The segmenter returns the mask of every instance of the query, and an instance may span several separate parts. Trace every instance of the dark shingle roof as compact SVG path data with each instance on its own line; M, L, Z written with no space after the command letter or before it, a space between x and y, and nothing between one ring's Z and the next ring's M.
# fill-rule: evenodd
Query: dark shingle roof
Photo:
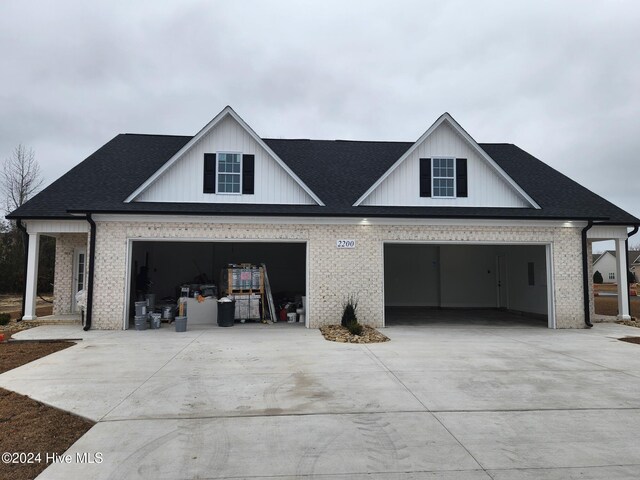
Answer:
M264 139L267 144L326 205L284 205L123 202L127 197L193 137L181 136L122 134L117 136L9 216L13 218L69 217L71 212L172 213L193 214L366 216L480 218L524 218L572 220L591 219L611 223L640 224L640 220L583 187L512 144L480 144L483 149L543 208L406 207L351 206L410 146L412 142L390 142Z

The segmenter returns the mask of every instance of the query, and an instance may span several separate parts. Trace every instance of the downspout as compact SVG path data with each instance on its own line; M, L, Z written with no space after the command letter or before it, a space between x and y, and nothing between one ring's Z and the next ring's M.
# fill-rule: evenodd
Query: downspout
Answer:
M23 233L24 262L23 273L23 282L22 309L21 314L17 321L21 321L25 314L26 302L26 298L28 262L29 245L28 244L28 233L26 227L22 224L22 220L18 217L16 224L17 228Z
M590 296L589 289L588 266L587 243L587 232L593 227L593 221L589 219L587 226L582 231L582 252L583 274L583 289L584 311L584 323L589 328L594 327L590 319Z
M629 287L628 281L629 261L629 238L637 233L640 227L636 225L631 232L629 232L625 241L625 247L627 264L626 267L627 271L625 277L626 275L626 283L628 289ZM627 294L628 300L628 310L630 316L631 314L631 296Z
M85 326L83 327L84 331L88 331L91 328L92 318L93 290L94 282L94 272L96 229L96 225L89 212L86 217L86 219L90 225L90 235L89 258L89 266L87 290L87 298L86 313Z

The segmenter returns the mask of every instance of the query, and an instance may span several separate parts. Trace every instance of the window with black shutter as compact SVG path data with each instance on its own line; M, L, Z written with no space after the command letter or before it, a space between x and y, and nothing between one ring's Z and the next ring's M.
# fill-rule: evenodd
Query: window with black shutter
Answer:
M420 197L431 197L431 158L420 158L419 169Z
M204 153L204 170L203 193L216 193L216 154L208 153Z
M467 159L463 158L456 158L456 197L468 197L468 187L467 164Z
M242 194L254 194L255 160L255 156L252 154L246 154L242 156Z

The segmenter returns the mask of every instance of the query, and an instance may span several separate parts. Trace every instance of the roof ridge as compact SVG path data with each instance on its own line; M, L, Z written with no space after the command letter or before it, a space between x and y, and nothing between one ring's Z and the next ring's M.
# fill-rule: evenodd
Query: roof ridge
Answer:
M262 137L263 140L288 141L299 141L322 142L342 142L365 143L394 143L398 144L411 143L416 143L412 141L388 140L362 140L340 139L319 139L297 138L284 138Z
M193 135L188 135L166 134L157 134L139 133L135 133L125 132L127 133L122 133L119 135L138 136L143 136L164 137L170 137L189 138L193 138Z

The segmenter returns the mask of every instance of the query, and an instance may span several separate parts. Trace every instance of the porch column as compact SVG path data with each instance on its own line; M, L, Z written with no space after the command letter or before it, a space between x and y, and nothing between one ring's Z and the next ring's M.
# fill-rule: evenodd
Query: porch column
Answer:
M29 234L28 249L27 275L25 280L26 284L25 295L25 311L22 320L33 320L37 319L36 312L37 284L40 234L35 233L33 234Z
M618 320L630 320L629 303L629 291L627 271L628 269L627 264L625 243L625 239L619 238L615 240L616 250L616 273L618 281Z

